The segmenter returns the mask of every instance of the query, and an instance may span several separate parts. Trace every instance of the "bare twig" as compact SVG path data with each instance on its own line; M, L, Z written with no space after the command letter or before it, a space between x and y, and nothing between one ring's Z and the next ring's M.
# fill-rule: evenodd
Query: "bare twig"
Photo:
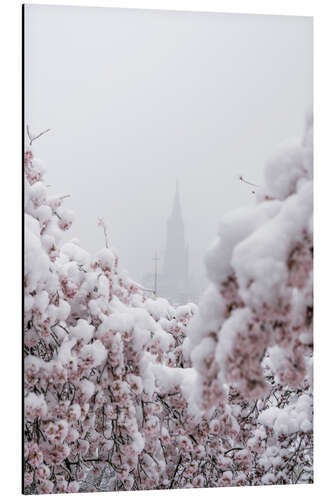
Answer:
M37 139L51 130L50 128L46 129L38 134L33 136L30 130L29 125L27 125L27 134L30 142L29 143L30 147L32 145L33 141Z
M233 451L240 451L244 449L245 448L235 447L233 448L232 448L225 452L224 453L225 456L229 453Z
M110 244L110 239L108 231L108 229L104 220L102 217L98 217L98 225L100 225L103 229L105 241L105 244L106 248L109 248Z
M257 187L261 187L259 185L252 183L244 179L242 175L240 175L239 178L240 181L245 183L251 186Z

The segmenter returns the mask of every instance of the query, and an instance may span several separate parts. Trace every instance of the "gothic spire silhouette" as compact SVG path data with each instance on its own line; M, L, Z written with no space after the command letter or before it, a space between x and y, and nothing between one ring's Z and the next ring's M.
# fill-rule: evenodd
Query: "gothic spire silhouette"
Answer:
M185 244L184 225L180 199L179 187L179 183L177 179L171 214L167 222L167 232L165 253L164 260L164 277L168 285L167 287L175 293L179 294L182 293L186 294L188 290L188 249Z
M176 220L178 219L183 223L182 213L180 201L179 188L179 183L177 178L176 183L176 190L174 195L173 206L171 214L171 218L175 219Z

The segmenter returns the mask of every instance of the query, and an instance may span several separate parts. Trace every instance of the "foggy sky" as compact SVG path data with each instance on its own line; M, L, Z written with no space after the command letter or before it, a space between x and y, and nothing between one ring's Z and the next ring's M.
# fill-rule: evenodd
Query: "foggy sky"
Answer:
M282 141L302 135L305 113L312 108L312 19L303 17L186 13L161 11L29 5L25 7L25 42L26 60L25 85L26 121L36 133L50 127L50 132L34 143L34 152L43 160L52 191L72 195L64 204L75 211L76 219L69 237L78 237L83 247L93 252L103 247L103 234L96 222L98 216L104 216L109 226L113 245L117 248L122 265L139 281L144 273L152 269L155 249L163 256L167 219L171 210L176 183L178 178L187 241L189 245L191 272L199 275L203 273L202 257L205 249L215 236L221 216L232 208L255 203L250 187L238 182L239 174L260 185L264 165Z

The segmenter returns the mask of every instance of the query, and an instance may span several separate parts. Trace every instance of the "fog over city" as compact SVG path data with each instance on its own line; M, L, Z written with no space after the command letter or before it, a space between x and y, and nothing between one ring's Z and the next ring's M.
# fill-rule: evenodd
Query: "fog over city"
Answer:
M77 237L83 247L93 253L104 245L103 231L97 225L97 217L103 216L108 225L112 242L119 255L120 262L139 283L144 275L153 271L155 250L160 259L158 265L163 266L168 220L173 208L177 181L186 244L189 252L189 273L202 289L204 272L203 255L217 233L220 218L229 210L256 202L251 187L239 181L239 175L260 186L265 163L283 141L302 136L305 115L312 106L312 19L303 17L240 15L161 11L27 5L25 9L27 25L25 33L25 120L36 133L48 128L52 130L33 143L35 154L43 161L52 191L71 195L65 206L75 211L75 222L67 237Z

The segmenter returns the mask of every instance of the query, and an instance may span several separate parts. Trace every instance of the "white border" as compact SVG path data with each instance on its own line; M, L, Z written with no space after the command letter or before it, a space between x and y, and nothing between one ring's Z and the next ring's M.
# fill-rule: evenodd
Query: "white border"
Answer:
M103 7L135 8L146 9L189 11L214 12L247 13L259 14L290 15L312 16L315 2L307 0L281 0L277 1L267 0L235 0L231 1L221 0L123 0L114 1L110 0L100 0L96 1L92 0L65 0L61 1L53 0L48 0L44 1L36 0L37 1L25 2L31 4L54 5L90 6ZM10 3L19 4L19 2L10 2Z
M314 495L325 499L332 488L331 482L332 444L332 403L332 321L330 312L333 308L331 287L333 282L332 269L333 252L332 245L333 184L332 131L332 103L333 81L332 77L333 17L330 2L325 0L256 0L216 0L167 0L77 1L61 1L29 2L34 4L96 6L244 13L296 15L314 16L315 30L315 253L315 402L315 484L310 486L262 487L232 488L204 490L184 490L94 494L85 494L82 499L96 498L100 500L108 495L131 499L136 498L153 498L156 494L173 498L219 498L222 494L226 499L279 498L282 494L286 499L298 496L312 499ZM21 3L15 0L3 0L0 4L0 17L2 24L0 31L1 62L0 95L1 101L0 136L3 140L1 146L1 246L1 284L0 289L2 350L0 363L1 371L1 449L0 453L1 495L7 499L20 497L20 419L21 415L20 398L20 364L21 338L20 334L21 238L20 212L21 198L21 180L20 176L21 144L20 130L21 114ZM62 496L47 495L47 498L57 498Z

